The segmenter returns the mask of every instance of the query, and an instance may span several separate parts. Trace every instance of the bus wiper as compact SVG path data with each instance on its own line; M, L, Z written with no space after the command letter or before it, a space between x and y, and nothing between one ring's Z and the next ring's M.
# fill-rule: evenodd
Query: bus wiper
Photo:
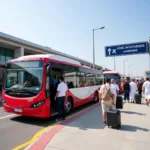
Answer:
M9 92L15 92L15 89L4 89L4 90L6 93Z
M29 92L31 94L35 95L36 93L30 90L26 89L21 89L18 91L23 92Z
M36 93L30 90L26 89L12 88L8 89L5 89L6 94L7 93L12 92L18 93L19 92L27 93L27 92L33 95L37 94Z

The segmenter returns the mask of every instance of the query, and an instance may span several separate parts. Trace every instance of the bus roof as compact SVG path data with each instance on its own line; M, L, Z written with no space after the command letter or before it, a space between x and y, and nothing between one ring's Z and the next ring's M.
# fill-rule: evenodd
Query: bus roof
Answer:
M119 76L119 73L115 71L104 71L103 74L118 74Z
M59 61L61 61L73 64L77 65L81 65L79 61L73 60L69 58L58 55L52 54L35 54L37 55L32 55L22 56L16 59L17 60L23 60L28 58L29 59L35 58L33 59L38 58L47 58Z
M101 73L99 72L103 73L101 72L103 71L95 69L86 67L81 65L81 64L80 62L66 57L54 54L35 54L37 55L32 55L22 56L16 59L10 60L10 62L19 61L27 60L31 60L35 59L34 60L42 58L46 58L48 59L55 60L57 62L67 63L71 65L74 65L79 67L84 68L91 70L91 74L93 72Z

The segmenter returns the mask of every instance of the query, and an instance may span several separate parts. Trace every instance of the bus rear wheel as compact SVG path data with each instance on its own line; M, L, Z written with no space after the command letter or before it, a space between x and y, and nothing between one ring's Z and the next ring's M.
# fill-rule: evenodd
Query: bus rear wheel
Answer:
M66 101L65 106L66 113L70 113L72 111L73 105L73 104L72 100L69 96Z
M95 92L94 97L94 102L98 102L99 98L98 97L98 92Z

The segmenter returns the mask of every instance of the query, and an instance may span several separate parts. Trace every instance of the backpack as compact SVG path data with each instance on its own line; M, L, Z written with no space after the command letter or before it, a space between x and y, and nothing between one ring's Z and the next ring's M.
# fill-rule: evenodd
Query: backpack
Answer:
M130 86L128 82L127 81L124 85L124 91L128 91L129 93L130 89Z
M107 88L107 86L105 84L102 90L102 100L106 101L110 100L113 95L110 90L110 88Z
M140 83L138 88L141 90L142 90L143 83L142 82Z

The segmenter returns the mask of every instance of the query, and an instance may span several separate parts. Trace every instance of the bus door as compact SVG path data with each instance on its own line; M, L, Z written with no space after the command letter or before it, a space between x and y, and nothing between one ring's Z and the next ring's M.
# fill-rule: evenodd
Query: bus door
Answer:
M57 107L55 99L56 94L57 90L57 87L59 83L59 79L61 76L62 74L63 76L63 65L56 63L52 63L51 66L51 72L49 76L49 81L50 93L49 97L50 95L50 102L51 106L50 107L51 111L51 115L52 115L56 114L57 108Z

